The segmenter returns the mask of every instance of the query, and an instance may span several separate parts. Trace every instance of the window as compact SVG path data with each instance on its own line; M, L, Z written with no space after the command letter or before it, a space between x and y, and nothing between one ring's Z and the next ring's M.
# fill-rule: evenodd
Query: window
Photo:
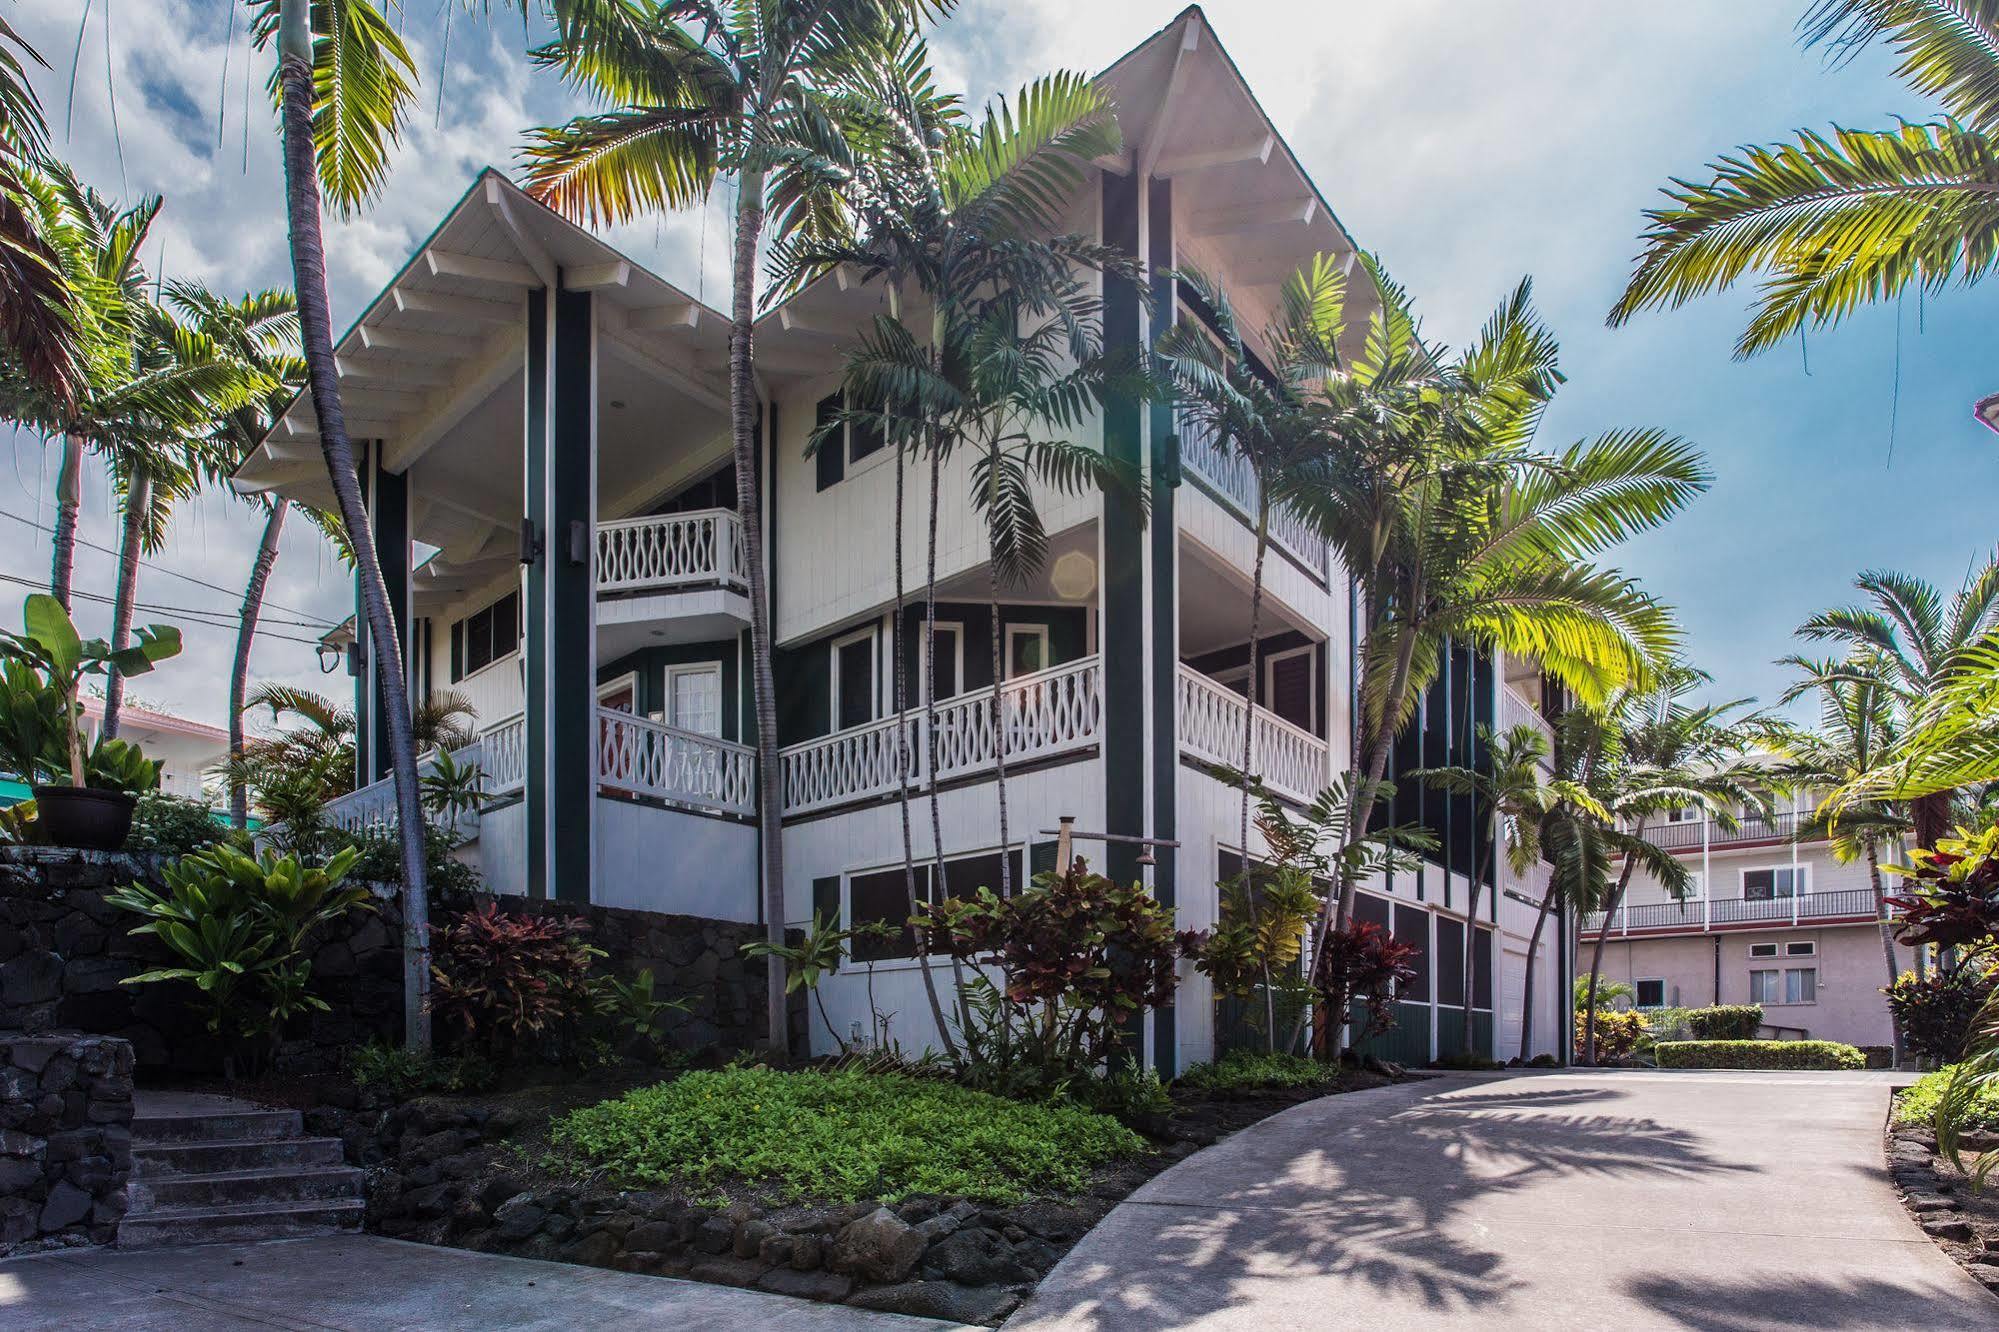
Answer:
M1700 872L1696 871L1688 874L1688 886L1685 900L1692 901L1699 901L1706 896L1704 876Z
M1789 968L1784 971L1784 1004L1811 1004L1816 1002L1817 973L1815 968Z
M815 451L817 489L824 490L842 480L853 466L883 450L886 445L885 434L876 422L850 420L822 437ZM844 396L836 391L817 402L815 413L815 429L825 427L843 410Z
M1696 806L1678 807L1669 810L1666 815L1666 822L1670 824L1691 823L1700 821L1700 809Z
M1742 871L1743 899L1754 901L1789 900L1808 891L1808 867L1801 865L1750 869Z
M954 697L963 690L963 633L960 624L939 622L935 627L934 638L936 696L940 701ZM919 680L914 692L919 698L929 676Z
M1436 970L1436 999L1439 1004L1450 1007L1462 1006L1465 996L1464 955L1464 925L1460 921L1440 915L1435 918Z
M1787 941L1784 947L1784 955L1788 957L1808 957L1815 956L1816 949L1815 941L1804 940L1802 941Z
M1009 679L1043 670L1049 665L1049 631L1046 625L1022 625L1007 625L1005 632L1007 675Z
M1778 956L1778 944L1773 943L1756 943L1748 945L1748 955L1752 958L1773 958Z
M909 925L909 879L901 865L848 876L848 928L871 924L884 924L899 928L900 934L884 937L859 936L849 943L849 956L857 962L909 959L916 955L915 932ZM924 863L914 867L915 891L919 901L938 901L944 896L971 897L981 886L1000 891L1000 853L996 851L947 858L943 893L932 888L935 865ZM1009 853L1009 873L1016 892L1022 885L1022 857L1018 850ZM931 940L932 954L944 951L940 941Z
M1410 963L1417 974L1397 993L1399 998L1415 1001L1427 1002L1430 990L1430 974L1428 914L1423 909L1400 902L1393 904L1392 933L1398 941L1412 945L1417 950Z
M1749 974L1750 1003L1760 1005L1773 1005L1779 1003L1780 985L1780 972L1776 970L1759 970L1751 970Z
M453 665L452 678L454 682L483 668L515 651L519 643L521 607L519 591L515 590L453 625Z
M1307 731L1315 731L1317 724L1317 692L1313 667L1314 651L1310 646L1291 650L1266 658L1263 700L1267 707L1280 718Z
M721 735L721 672L719 663L704 663L696 665L669 667L666 674L666 723L679 729L703 735L717 736Z
M843 730L864 725L876 719L876 691L877 633L873 625L835 641L833 646L832 699L835 730Z
M1639 978L1634 981L1634 1006L1639 1009L1658 1009L1666 1006L1666 984L1663 978Z

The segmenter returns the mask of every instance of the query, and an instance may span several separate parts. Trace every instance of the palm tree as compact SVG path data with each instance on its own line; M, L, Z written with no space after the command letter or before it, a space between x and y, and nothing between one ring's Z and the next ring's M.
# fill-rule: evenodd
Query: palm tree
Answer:
M1242 780L1238 841L1243 850L1242 896L1253 928L1257 923L1258 895L1251 884L1248 857L1255 718L1260 683L1259 652L1265 568L1273 509L1290 489L1317 479L1331 440L1309 408L1314 391L1339 365L1338 345L1345 318L1345 274L1328 254L1287 278L1276 315L1264 331L1263 345L1272 352L1273 364L1263 373L1248 354L1235 310L1224 289L1196 269L1180 274L1214 314L1214 336L1192 323L1176 323L1155 340L1155 358L1180 407L1182 419L1204 432L1218 449L1243 461L1253 479L1256 504L1248 635L1249 663L1240 765ZM1263 977L1267 1040L1276 1048L1275 999L1266 965Z
M1777 747L1786 760L1781 770L1787 783L1823 792L1868 778L1881 769L1898 741L1898 724L1891 686L1878 655L1864 650L1846 659L1816 660L1794 655L1780 661L1801 671L1805 677L1787 690L1781 701L1787 704L1813 691L1819 696L1819 723L1816 729L1785 727L1776 734ZM1794 841L1825 836L1834 858L1842 864L1865 858L1873 891L1889 987L1900 977L1880 860L1882 847L1895 845L1912 825L1901 802L1869 799L1833 812L1822 805L1805 826L1794 830ZM1893 1033L1895 1065L1900 1066L1903 1035L1897 1022Z
M86 352L76 294L68 283L60 247L23 176L23 167L41 161L47 150L46 125L39 100L27 78L24 60L46 69L46 62L4 19L0 19L0 354L18 366L24 379L59 401L72 398L85 371Z
M1770 817L1770 788L1779 782L1775 765L1747 757L1771 732L1762 715L1744 713L1744 700L1696 705L1688 701L1689 694L1711 682L1705 674L1677 662L1660 667L1650 688L1619 690L1602 707L1602 725L1615 732L1615 743L1593 770L1590 790L1622 836L1601 839L1614 845L1620 857L1618 876L1603 899L1604 926L1598 930L1588 974L1584 1063L1595 1065L1596 994L1609 920L1620 907L1635 871L1640 865L1676 899L1684 898L1691 885L1690 874L1680 860L1644 837L1651 820L1674 809L1698 808L1725 829L1739 827L1738 809L1751 809Z
M259 376L265 386L260 394L217 416L210 424L208 456L217 475L231 471L254 451L305 380L305 367L298 353L298 327L295 296L275 288L228 301L193 283L172 283L166 297L181 315ZM244 747L243 722L251 654L264 597L291 505L284 496L254 499L266 516L245 590L230 680L229 756L240 757ZM235 827L247 827L247 787L240 782L230 783L230 817Z
M1664 206L1650 210L1636 271L1608 318L1616 326L1647 307L1676 307L1754 273L1762 277L1753 317L1735 345L1737 356L1753 356L1809 325L1819 328L1839 321L1863 304L1896 298L1912 283L1930 293L1983 277L1999 254L1988 240L1999 210L1999 6L1984 0L1816 0L1799 25L1806 45L1828 44L1841 62L1880 40L1896 51L1898 76L1942 105L1942 119L1878 130L1800 131L1793 142L1741 148L1710 163L1707 182L1674 178Z
M1463 977L1473 977L1477 939L1475 924L1480 896L1496 852L1502 852L1515 874L1524 875L1542 859L1541 829L1543 820L1560 805L1588 810L1594 806L1588 791L1573 781L1551 775L1545 768L1551 751L1546 737L1534 726L1522 723L1499 735L1483 725L1475 728L1476 746L1488 758L1485 767L1452 766L1412 771L1407 775L1453 795L1468 796L1494 820L1493 839L1479 838L1467 898ZM1462 1014L1462 1048L1469 1053L1473 1040L1472 1007L1468 996ZM1528 952L1530 972L1538 937Z
M865 332L846 360L847 407L817 431L815 442L843 426L866 426L898 449L927 461L930 480L925 588L926 640L934 645L938 511L942 468L962 448L971 454L971 498L987 529L992 733L1001 846L1012 845L1006 790L1006 706L1001 591L1029 579L1045 562L1048 538L1035 500L1035 481L1069 491L1130 480L1099 451L1068 440L1112 386L1127 383L1103 352L1097 298L1080 272L1130 272L1129 260L1082 236L1054 234L1058 204L1084 182L1084 162L1121 144L1111 107L1103 94L1080 75L1056 74L1035 81L967 127L950 99L933 93L922 44L911 38L900 55L858 86L846 113L873 150L857 164L851 225L844 234L805 236L781 249L773 265L780 291L844 264L864 282L883 281L891 311ZM936 771L937 689L934 651L924 651L929 771ZM939 794L933 779L930 800L938 895L946 893ZM927 337L902 322L905 289L928 304ZM926 965L926 982L943 1041L951 1045ZM1001 893L1011 892L1010 860L1001 856Z
M947 0L780 0L721 8L700 0L671 0L657 5L573 3L556 41L536 55L611 109L535 132L525 150L530 192L565 214L610 222L699 203L720 173L734 174L737 186L731 286L730 411L736 481L750 586L753 695L757 721L759 799L766 921L772 945L783 945L784 903L780 781L763 536L755 462L756 395L753 342L758 258L769 206L775 204L779 238L838 224L841 177L852 156L839 128L843 76L869 54L892 50L897 29L948 7ZM771 1042L784 1041L784 976L768 968L767 1007Z
M1551 786L1559 784L1561 797L1540 816L1538 832L1549 868L1548 879L1529 940L1527 968L1523 980L1521 1062L1529 1060L1532 1042L1535 960L1549 915L1558 908L1572 917L1598 909L1609 895L1609 867L1623 851L1632 848L1591 789L1597 771L1612 757L1617 738L1597 712L1583 708L1566 709L1556 723ZM1561 1059L1565 1064L1570 1058L1569 1041L1564 1037Z
M314 810L354 789L356 717L353 711L314 691L268 682L251 690L242 705L245 713L268 709L272 723L289 722L273 734L247 739L240 753L224 760L217 769L232 787L243 786L260 793L280 787ZM456 749L470 742L475 711L463 693L439 690L412 707L412 728L421 751ZM261 799L266 815L278 813Z
M1972 572L1948 602L1938 588L1921 578L1893 571L1864 571L1854 583L1866 596L1867 604L1830 609L1809 618L1797 631L1799 638L1840 643L1863 657L1868 669L1851 677L1856 682L1876 678L1907 719L1918 715L1956 669L1965 653L1999 630L1999 558ZM1908 811L1916 844L1927 849L1949 831L1952 788L1938 788L1909 798Z
M1454 357L1423 343L1406 295L1369 259L1368 270L1381 299L1355 352L1328 376L1311 408L1336 445L1288 491L1288 500L1324 533L1357 583L1361 637L1353 759L1356 798L1381 791L1392 744L1435 676L1448 644L1458 642L1532 661L1587 704L1644 679L1677 639L1668 613L1622 574L1589 562L1609 545L1666 521L1706 488L1709 477L1697 451L1681 440L1650 429L1614 431L1549 455L1533 448L1542 412L1561 381L1553 338L1532 309L1530 284L1521 282L1466 351ZM1349 875L1329 898L1318 929L1320 940L1351 922L1356 882ZM1372 801L1350 820L1356 837L1365 835L1373 815Z

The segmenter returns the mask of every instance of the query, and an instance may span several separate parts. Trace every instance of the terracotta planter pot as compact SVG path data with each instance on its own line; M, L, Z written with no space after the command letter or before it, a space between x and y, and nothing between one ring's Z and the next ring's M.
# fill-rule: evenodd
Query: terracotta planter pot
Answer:
M58 846L93 850L114 851L123 848L132 822L136 796L130 793L82 787L35 785L36 815L49 842Z

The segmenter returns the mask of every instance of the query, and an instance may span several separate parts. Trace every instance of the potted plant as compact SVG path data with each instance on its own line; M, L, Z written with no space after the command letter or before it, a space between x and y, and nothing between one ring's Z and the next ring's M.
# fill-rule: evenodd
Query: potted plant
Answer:
M157 783L158 767L129 744L103 741L87 754L83 742L80 688L86 676L107 674L114 669L126 677L148 673L156 662L177 655L182 645L179 629L160 625L138 628L134 645L114 650L102 639L82 640L62 603L44 593L26 598L21 633L0 631L0 656L9 662L3 693L6 757L33 786L38 819L46 839L57 845L115 851L126 839L137 794ZM37 779L67 775L67 784ZM31 687L38 680L42 694Z

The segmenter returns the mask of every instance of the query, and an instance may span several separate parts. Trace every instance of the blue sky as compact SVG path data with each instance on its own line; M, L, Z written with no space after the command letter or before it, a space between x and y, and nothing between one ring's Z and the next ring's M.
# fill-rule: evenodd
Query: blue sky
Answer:
M1971 420L1970 404L1999 385L1986 331L1999 289L1968 290L1880 309L1745 364L1730 359L1746 300L1730 294L1609 331L1602 320L1629 270L1644 209L1670 174L1693 175L1719 150L1829 123L1869 126L1933 111L1894 80L1880 51L1837 70L1795 44L1791 4L1691 1L1669 6L1608 6L1577 0L1404 1L1388 7L1337 0L1219 0L1206 10L1225 44L1348 229L1415 293L1431 336L1462 341L1524 273L1561 341L1568 384L1545 425L1550 444L1620 426L1657 425L1699 443L1715 469L1715 488L1671 527L1631 543L1615 560L1679 610L1692 653L1726 695L1777 695L1793 627L1814 609L1846 600L1858 569L1886 565L1954 586L1992 546L1999 440ZM66 110L79 7L75 0L18 0L18 25L57 69L38 80L62 151L109 195L166 194L160 237L166 270L235 290L286 281L275 130L262 91L268 56L252 55L224 0L98 0L83 36L72 111ZM406 0L425 87L387 196L364 216L332 229L329 247L337 321L343 324L394 270L483 164L510 167L521 128L567 114L571 99L526 64L518 19L482 23L454 5L448 42L435 0ZM943 80L979 99L1054 67L1100 68L1177 13L1176 3L971 0L933 38ZM153 604L233 611L260 521L248 508L216 496L189 506L140 595ZM726 283L719 212L682 215L624 229L615 240L664 276L717 300ZM230 630L191 625L187 657L138 692L191 716L221 722ZM346 580L306 531L288 537L271 596L299 621L339 619L349 608ZM37 439L15 437L3 511L47 523L54 463ZM12 518L0 518L0 574L46 578L47 537ZM274 638L259 644L256 672L323 686L307 646ZM92 477L84 537L110 547L117 534L105 486ZM82 589L109 593L111 557L87 550L78 563Z

